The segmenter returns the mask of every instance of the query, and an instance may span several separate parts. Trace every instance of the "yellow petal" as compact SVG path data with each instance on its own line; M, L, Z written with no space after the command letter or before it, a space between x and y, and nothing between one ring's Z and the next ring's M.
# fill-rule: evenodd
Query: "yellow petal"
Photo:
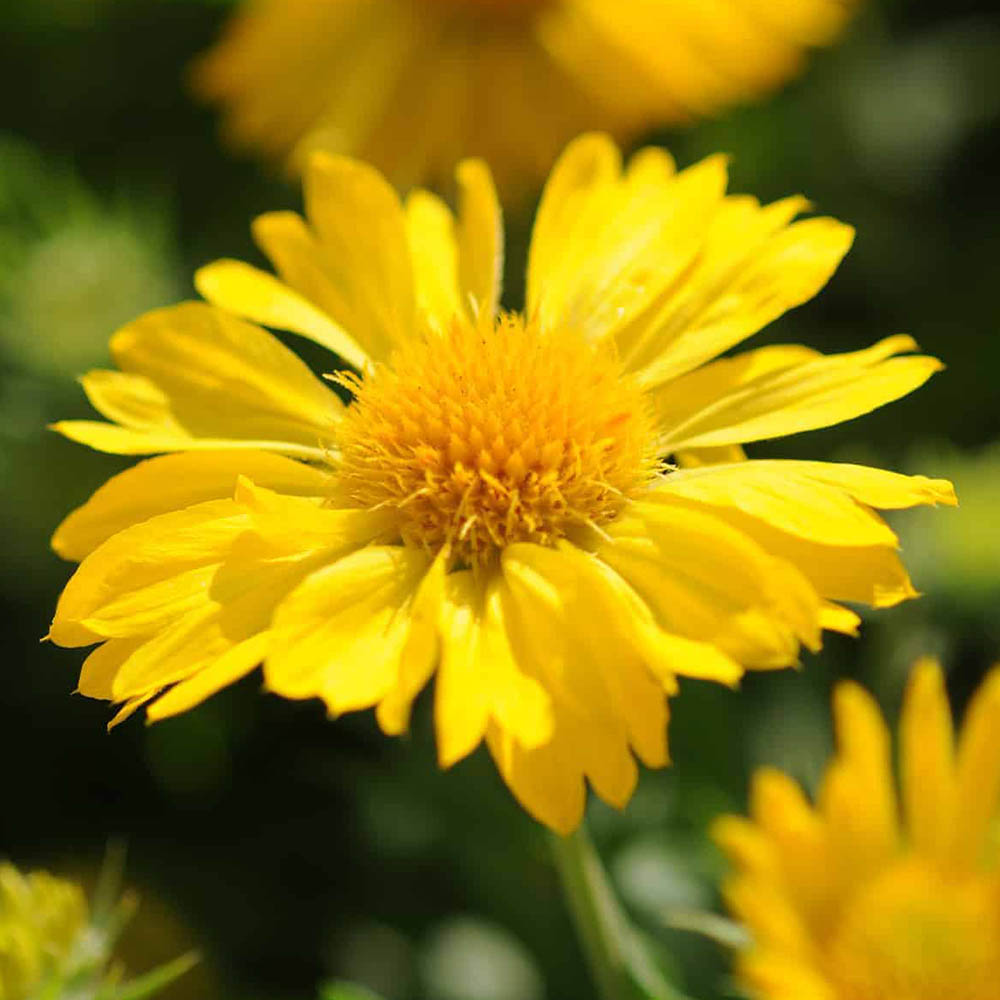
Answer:
M703 240L705 224L723 197L726 181L726 165L723 157L712 157L657 186L633 186L621 178L579 192L571 230L561 234L561 252L537 279L537 302L529 296L529 313L537 316L544 330L569 325L581 330L592 340L613 337L656 298L690 263Z
M754 334L787 311L813 298L830 278L853 242L854 230L830 218L811 219L788 225L790 218L806 207L802 199L789 199L761 209L754 201L730 198L705 237L705 247L696 266L675 295L670 295L644 331L630 335L637 342L628 356L633 367L641 367L640 380L648 387L658 386L689 372Z
M114 639L103 643L89 654L82 667L77 691L85 697L109 701L113 700L113 681L123 663L146 640L145 636L126 639Z
M650 391L649 396L655 409L655 419L658 426L667 428L676 426L726 396L764 375L785 370L822 357L821 353L800 345L770 345L759 349L743 352L735 356L716 360Z
M150 723L177 715L203 702L224 688L236 682L256 668L263 661L272 639L268 632L261 632L234 646L222 655L213 663L190 678L175 685L165 694L158 698L147 708L146 717Z
M489 747L499 772L520 803L531 815L563 837L573 832L582 820L586 797L582 771L579 764L559 739L534 750L527 749L496 726L490 728L487 738Z
M481 630L478 623L482 612L483 589L469 571L448 574L440 621L441 659L436 679L434 713L439 763L443 767L449 767L473 751L484 738L489 721L491 708L489 694L480 672L480 656Z
M324 496L330 488L330 475L322 470L267 452L243 451L197 452L168 455L144 461L109 480L82 506L69 515L58 528L52 540L53 549L64 558L79 561L108 538L126 528L161 514L191 506L204 501L232 497L239 476L247 476L259 485L281 493L303 496Z
M808 579L819 595L829 601L843 601L866 604L876 607L891 607L918 595L894 547L886 546L855 547L842 545L830 546L807 540L785 532L762 520L748 516L734 509L715 508L715 514L753 539L764 550L794 567Z
M195 274L194 283L198 291L207 301L254 323L298 333L333 351L350 364L361 370L369 360L368 355L348 333L315 305L269 273L237 260L222 259L200 268Z
M675 649L661 643L650 613L622 581L605 580L601 568L588 556L579 556L570 546L557 551L530 544L515 544L505 549L502 566L509 606L507 612L515 652L543 682L557 703L559 724L565 728L577 725L614 748L617 740L618 752L602 751L610 764L620 760L620 749L628 742L648 766L661 767L667 763L666 735L668 716L665 694L675 692L676 682L670 667L680 662Z
M458 235L459 257L459 285L464 295L470 297L481 314L494 315L499 307L504 256L504 240L503 219L493 179L486 164L478 160L465 160L457 167L456 176L459 187L459 216Z
M439 647L437 627L442 611L448 554L445 549L436 558L419 585L409 611L410 631L407 645L402 654L396 683L377 707L377 718L380 726L387 735L399 735L405 731L409 723L413 701L429 680L437 663Z
M263 449L310 461L322 461L327 453L324 448L292 443L281 440L254 439L240 440L231 438L197 437L186 434L124 428L113 424L96 421L72 420L56 422L50 428L69 439L108 454L137 456L186 451L251 450Z
M942 669L936 661L925 659L914 665L907 690L900 722L900 753L902 794L909 836L915 849L937 859L945 860L949 837L955 828L954 729Z
M213 670L222 657L233 656L215 675L220 679L241 662L240 654L231 652L239 645L268 630L277 603L294 589L311 567L308 560L274 560L253 545L241 547L238 542L215 574L201 604L168 626L159 630L127 659L113 680L113 694L117 701L160 691L168 685L187 680L204 670ZM208 679L204 691L211 693L212 681ZM200 690L194 683L189 690Z
M791 666L796 660L800 641L816 648L819 641L819 598L801 574L770 554L745 533L734 529L723 519L682 504L663 501L635 505L636 517L609 526L610 542L599 549L602 559L617 570L650 605L664 631L717 647L722 654L748 667Z
M675 426L662 428L662 443L667 450L718 446L768 439L832 425L865 414L916 389L943 366L935 359L925 356L891 357L916 346L909 337L890 338L865 351L824 357L757 378L740 389L725 396Z
M527 277L527 311L530 316L537 315L544 296L565 295L554 285L561 276L560 261L567 246L576 240L579 228L581 238L587 227L596 223L596 218L583 219L582 207L594 198L594 192L603 191L615 184L621 172L621 155L616 145L608 135L593 133L579 137L568 145L555 164L546 182L535 220L530 244Z
M954 488L949 481L918 476L910 476L871 467L840 463L775 460L763 460L756 463L758 467L779 470L785 469L842 489L856 500L872 507L887 510L903 509L921 505L938 505L954 506L958 503Z
M409 607L430 561L422 551L397 546L368 546L313 573L280 603L274 616L273 643L265 665L267 688L288 698L322 697L332 714L372 707L387 695L398 679L401 657L410 634Z
M666 478L655 492L654 497L676 496L710 508L732 508L764 521L783 531L801 538L832 546L895 546L898 538L882 519L843 490L800 473L793 464L749 462L678 471Z
M319 499L286 495L260 486L240 475L234 496L237 503L250 517L250 527L268 545L292 554L321 549L329 553L340 552L359 547L384 535L392 519L391 512L356 508L337 509L324 506Z
M95 405L123 426L68 421L55 427L68 436L116 453L137 453L190 448L260 447L262 443L283 451L321 457L321 444L328 440L343 408L336 395L315 378L305 364L268 332L202 303L188 303L149 313L118 331L111 340L111 349L124 375L92 373L84 383Z
M75 628L117 600L181 577L187 589L180 585L170 598L175 602L194 601L204 592L204 580L196 574L183 576L223 561L236 539L249 528L249 518L230 500L218 500L198 504L181 511L163 514L119 532L101 545L82 562L61 595L50 635L60 645L84 645L94 640L77 636Z
M377 360L386 358L391 348L410 338L414 332L414 294L412 268L403 210L395 191L374 168L348 158L316 153L309 159L304 184L307 215L318 237L331 284L340 294L340 306L330 315Z
M405 205L406 227L412 256L417 304L419 311L428 318L433 329L445 330L455 317L465 315L465 309L459 284L459 257L455 221L451 211L440 198L426 191L418 190L410 194Z
M1000 669L994 668L983 682L972 699L967 710L958 744L956 775L956 822L953 828L952 858L959 866L973 866L979 863L986 849L1000 799Z
M554 725L551 701L542 684L527 673L515 655L508 632L510 628L504 605L506 587L501 579L494 579L488 584L480 627L480 639L478 645L482 682L488 685L492 717L501 729L512 736L523 746L531 750L551 740Z

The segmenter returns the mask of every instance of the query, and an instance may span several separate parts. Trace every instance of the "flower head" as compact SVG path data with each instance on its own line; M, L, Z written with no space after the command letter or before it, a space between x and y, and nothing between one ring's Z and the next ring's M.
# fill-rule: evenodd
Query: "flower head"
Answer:
M638 758L653 767L667 763L667 700L683 675L735 684L745 669L789 666L829 628L853 633L859 619L839 601L889 606L914 594L890 529L873 510L955 501L949 483L850 465L746 459L740 444L838 423L907 394L940 367L902 336L851 354L826 357L801 346L777 346L714 359L823 287L851 243L852 230L831 219L792 220L807 204L797 197L768 206L725 194L725 160L716 156L678 174L663 151L643 150L624 168L610 139L590 134L571 145L552 173L535 223L524 313L498 312L501 221L489 172L475 160L460 166L458 216L437 198L418 190L403 205L380 174L354 161L319 154L305 178L308 221L286 211L260 217L253 230L279 275L228 259L207 266L195 279L206 300L147 314L114 335L111 348L121 371L92 372L82 379L89 398L110 422L67 422L57 428L71 438L119 455L170 452L115 477L60 526L53 543L62 556L83 561L60 600L50 637L64 646L100 644L85 663L79 690L160 719L190 707L263 663L268 688L290 698L322 697L332 714L374 706L387 734L404 731L415 696L435 673L435 717L441 763L451 765L486 740L504 778L530 812L557 830L572 830L582 814L586 778L604 799L623 807L635 787ZM340 354L354 369L331 376L348 404L259 323L304 335Z
M753 945L740 961L739 976L755 998L774 1000L984 1000L994 996L1000 973L1000 856L995 825L1000 796L1000 669L993 671L973 698L956 742L941 666L927 659L914 666L899 725L900 789L894 781L890 734L873 699L853 682L840 685L834 703L838 750L827 770L815 805L811 805L795 783L780 772L764 769L754 777L750 820L727 816L718 822L714 835L737 869L725 889L730 908L751 930Z
M0 1000L28 1000L47 980L57 976L67 963L88 923L88 906L82 890L75 884L58 879L45 872L35 872L25 875L9 864L0 862Z
M800 71L807 49L832 42L848 17L855 0L620 0L288 0L253 0L232 19L219 43L199 63L194 81L200 93L225 106L227 132L235 142L302 166L308 149L322 148L371 160L400 185L441 180L459 158L475 154L490 162L502 183L540 179L564 143L584 128L604 128L624 139L656 126L703 117L766 92Z

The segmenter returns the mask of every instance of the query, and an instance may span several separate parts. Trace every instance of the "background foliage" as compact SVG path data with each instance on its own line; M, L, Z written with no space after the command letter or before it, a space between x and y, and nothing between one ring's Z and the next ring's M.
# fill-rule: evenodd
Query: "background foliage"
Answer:
M89 453L43 430L47 422L88 412L72 374L106 362L105 340L117 325L144 310L189 296L192 270L218 255L254 259L247 223L260 211L298 204L294 187L218 147L213 116L189 100L183 67L214 35L226 5L188 0L4 0L0 8L0 605L5 648L0 712L0 856L82 875L96 868L110 835L128 839L132 881L144 900L126 945L126 960L145 969L197 942L206 959L169 997L306 998L324 981L360 981L392 1000L534 1000L591 996L540 830L518 810L481 754L441 777L436 771L426 703L406 741L383 740L368 715L328 723L319 704L294 704L260 695L256 676L183 717L147 729L137 720L106 736L107 706L72 696L79 656L39 643L68 570L46 547L57 520L116 469L116 460ZM861 641L836 638L799 673L749 677L740 695L689 682L674 708L674 771L646 775L625 818L595 808L591 825L617 886L662 952L665 967L699 997L726 997L725 955L717 945L671 926L714 904L720 860L705 842L705 825L720 810L743 808L748 772L766 760L812 783L829 748L828 692L837 676L859 676L894 711L909 661L925 650L944 655L958 704L1000 652L1000 450L1000 297L1000 15L993 0L873 0L843 46L816 59L809 74L773 101L688 131L657 135L686 164L715 149L733 154L733 188L771 198L802 190L824 211L856 224L859 242L829 289L815 302L780 321L757 342L797 340L829 351L851 349L904 329L950 365L927 388L865 420L757 449L756 454L861 460L955 478L963 508L897 519L917 586L930 596L899 610L868 616ZM519 303L528 214L512 219L508 302ZM330 999L364 995L329 986Z

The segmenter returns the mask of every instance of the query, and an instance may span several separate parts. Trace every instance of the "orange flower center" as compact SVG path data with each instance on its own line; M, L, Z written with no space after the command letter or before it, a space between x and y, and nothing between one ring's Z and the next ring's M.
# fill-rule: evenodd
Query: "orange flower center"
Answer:
M939 873L924 864L910 861L899 864L865 888L847 909L833 940L829 961L831 978L839 987L837 997L846 1000L994 1000L1000 989L1000 883L996 878Z
M489 561L503 547L518 541L551 544L579 525L599 526L612 520L656 472L651 419L641 390L606 351L595 349L574 332L543 333L517 316L504 316L497 321L455 322L447 333L432 335L399 351L388 364L377 366L362 379L348 375L340 379L356 396L338 431L337 468L347 504L397 511L401 538L434 552L449 544L457 560L474 565Z

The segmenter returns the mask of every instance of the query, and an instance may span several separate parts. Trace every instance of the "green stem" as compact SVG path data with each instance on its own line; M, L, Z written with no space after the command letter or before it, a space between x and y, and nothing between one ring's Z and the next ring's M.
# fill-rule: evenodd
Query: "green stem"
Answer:
M667 983L642 944L617 898L597 852L585 828L581 826L575 833L567 837L552 836L551 840L556 863L569 909L601 1000L637 1000L643 996L666 1000L686 1000Z
M605 873L588 834L583 826L567 837L552 836L554 856L568 907L599 995L604 1000L634 1000L634 991L631 986L624 954L620 946L622 928L619 924L620 910L615 902L608 904L614 898Z

